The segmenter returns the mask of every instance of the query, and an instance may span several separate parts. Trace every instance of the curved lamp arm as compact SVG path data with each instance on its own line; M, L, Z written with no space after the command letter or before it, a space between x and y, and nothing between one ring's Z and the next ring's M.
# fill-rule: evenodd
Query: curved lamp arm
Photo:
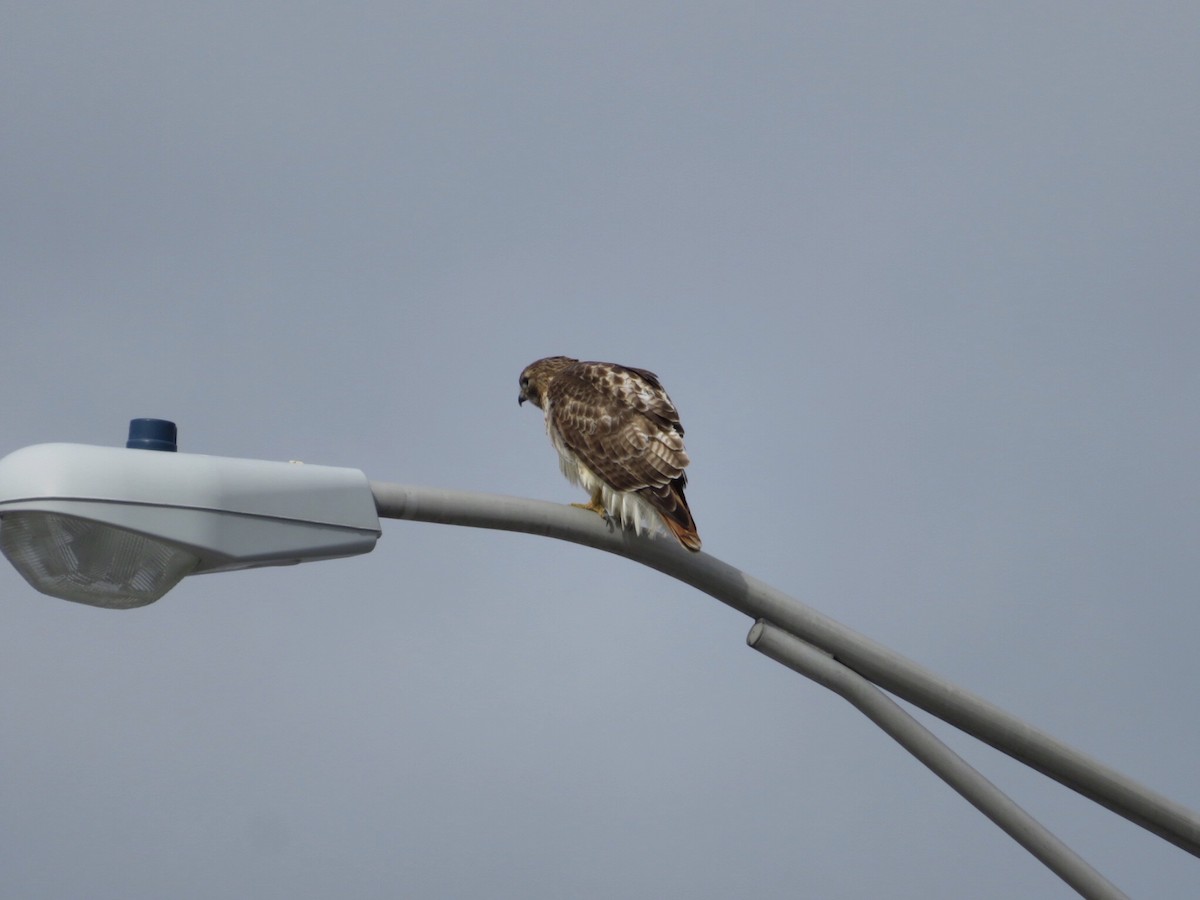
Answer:
M1200 856L1200 816L898 654L745 573L705 553L689 553L670 540L639 537L621 530L610 532L595 514L567 506L529 499L371 481L370 485L380 517L529 533L585 545L634 560L692 586L756 620L763 619L827 653L873 683L1044 774L1196 856Z

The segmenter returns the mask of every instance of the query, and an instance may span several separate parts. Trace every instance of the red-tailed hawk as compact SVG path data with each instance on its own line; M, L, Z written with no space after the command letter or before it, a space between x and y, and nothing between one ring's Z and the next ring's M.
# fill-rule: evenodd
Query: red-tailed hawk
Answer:
M573 504L596 512L609 521L616 520L640 533L661 521L687 550L699 551L702 544L683 492L687 482L684 470L689 463L678 412L653 372L610 363L581 361L563 356L543 358L526 367L520 377L519 405L528 400L544 411L546 427L566 478L590 491L589 504Z

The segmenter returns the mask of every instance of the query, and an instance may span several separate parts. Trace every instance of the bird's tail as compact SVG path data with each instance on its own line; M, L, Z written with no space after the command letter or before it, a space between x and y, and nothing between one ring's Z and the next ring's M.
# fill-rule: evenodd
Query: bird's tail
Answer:
M654 505L659 512L664 523L684 548L697 553L701 548L701 540L684 494L682 479L678 479L660 491L653 492Z

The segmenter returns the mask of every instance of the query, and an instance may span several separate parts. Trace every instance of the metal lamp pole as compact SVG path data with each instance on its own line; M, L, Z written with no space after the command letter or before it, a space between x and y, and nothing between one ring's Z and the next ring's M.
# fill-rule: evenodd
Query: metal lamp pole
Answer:
M704 553L690 554L668 540L647 540L619 530L610 532L592 513L548 502L479 493L370 482L380 517L529 533L585 545L629 558L691 585L757 621L749 636L750 645L843 695L1085 897L1110 898L1125 896L1019 807L874 687L882 688L1039 771L1196 856L1200 856L1200 816L924 668L741 571Z

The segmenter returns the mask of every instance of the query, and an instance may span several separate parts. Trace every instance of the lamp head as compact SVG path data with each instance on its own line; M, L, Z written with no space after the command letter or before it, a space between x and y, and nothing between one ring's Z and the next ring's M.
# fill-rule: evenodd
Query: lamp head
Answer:
M187 575L349 556L371 551L381 533L369 482L359 470L289 463L69 444L45 444L23 448L0 459L0 550L35 589L52 596L108 608L130 608L154 602ZM145 436L150 441L164 441L161 434Z

